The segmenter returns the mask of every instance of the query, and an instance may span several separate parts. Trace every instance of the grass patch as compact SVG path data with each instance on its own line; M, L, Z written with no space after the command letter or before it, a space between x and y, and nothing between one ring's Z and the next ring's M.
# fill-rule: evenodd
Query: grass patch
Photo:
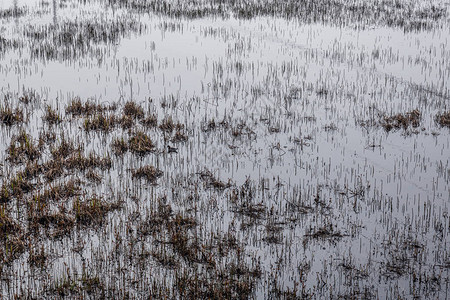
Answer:
M160 177L163 175L163 172L153 166L144 166L132 171L132 174L133 178L142 179L146 179L147 181L154 182Z
M155 145L149 136L144 133L145 132L139 131L138 131L129 139L128 144L128 149L134 153L141 155L144 155L154 151L155 149Z
M128 144L123 137L119 138L115 138L112 142L111 146L112 150L116 155L120 156L124 154L128 151Z
M100 197L94 195L84 199L76 198L73 204L73 209L75 216L76 223L83 225L102 224L108 212L115 210L120 208L120 203L109 203L104 200Z
M66 108L65 112L73 117L90 116L97 114L103 113L109 111L114 111L118 108L115 104L109 105L104 105L95 103L91 101L82 102L80 98L73 98L70 102Z
M23 123L25 119L24 118L24 114L22 109L18 107L13 108L10 104L6 103L2 104L4 105L0 105L0 121L3 125L10 126L11 126Z
M47 106L45 111L45 115L43 117L43 121L49 124L50 125L57 125L61 123L62 121L62 116L55 110L50 106Z
M450 128L450 111L445 112L441 113L440 113L436 115L435 119L436 123L440 125L441 127L445 127Z
M386 117L383 118L380 123L383 128L388 132L392 130L393 129L399 129L401 128L406 129L411 126L415 128L419 127L420 126L421 118L421 112L418 110L414 110L403 114L400 113L392 116Z
M28 134L24 131L21 131L19 134L12 137L10 145L7 150L8 155L7 159L13 163L21 163L28 162L36 160L40 158L43 145L43 140L36 141Z
M117 119L115 115L109 115L109 116L102 113L100 113L84 120L83 126L86 131L98 131L109 132L113 130L120 121L120 120Z

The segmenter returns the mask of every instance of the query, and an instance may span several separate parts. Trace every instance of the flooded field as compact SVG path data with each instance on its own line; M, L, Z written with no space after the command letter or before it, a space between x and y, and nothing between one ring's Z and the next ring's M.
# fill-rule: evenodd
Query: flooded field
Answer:
M450 1L376 0L363 1L325 0L284 1L198 0L102 0L92 1L0 0L0 299L424 299L450 299Z

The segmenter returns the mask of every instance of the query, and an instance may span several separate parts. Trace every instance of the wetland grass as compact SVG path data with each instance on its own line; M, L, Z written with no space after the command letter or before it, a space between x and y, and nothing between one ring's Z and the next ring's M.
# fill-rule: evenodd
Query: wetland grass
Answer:
M399 129L401 128L406 129L411 126L411 127L416 128L420 126L422 116L420 111L418 109L402 114L401 113L391 116L385 117L381 120L380 124L385 130L389 132L393 129Z
M140 155L145 155L154 152L156 146L152 140L147 134L142 131L138 131L134 133L133 133L129 140L128 141L128 149L133 153Z
M83 102L78 97L71 100L65 110L66 114L70 115L73 117L86 117L91 116L95 114L99 114L109 112L113 112L117 110L117 106L114 104L107 104L109 105L102 104L98 104L90 100Z
M7 299L47 298L114 299L371 299L446 298L450 271L448 201L448 119L445 63L449 54L441 38L448 33L448 11L441 2L419 3L412 1L252 1L182 1L100 0L87 3L69 0L51 10L45 2L26 7L26 18L0 10L4 28L0 40L0 71L4 76L0 116L3 160L0 165L0 294ZM184 42L183 47L172 47L177 42Z
M90 225L94 225L99 226L105 219L107 213L119 209L122 203L118 202L109 203L97 195L82 198L78 197L74 200L73 205L73 210L75 217L76 224L89 226Z
M152 128L157 127L158 121L156 114L152 114L148 113L146 117L140 120L140 123L144 126L148 128Z
M0 103L0 121L2 125L9 126L9 127L15 125L21 124L25 122L25 119L24 114L22 109L18 107L13 108L10 104L6 103L2 103L1 105Z
M14 135L11 140L10 144L7 150L8 155L7 159L12 163L16 164L20 164L28 162L32 162L40 158L42 154L43 144L44 144L42 140L34 140L31 135L27 134L25 131L21 131L18 135Z
M150 182L154 182L160 177L163 175L163 171L159 170L153 166L148 165L132 170L132 174L133 178L141 179L145 179Z
M50 125L56 125L61 123L62 121L62 116L55 110L50 106L46 106L45 113L45 114L43 117L43 121L49 124Z
M450 111L445 111L447 112L440 113L436 115L435 120L441 127L446 127L450 128Z

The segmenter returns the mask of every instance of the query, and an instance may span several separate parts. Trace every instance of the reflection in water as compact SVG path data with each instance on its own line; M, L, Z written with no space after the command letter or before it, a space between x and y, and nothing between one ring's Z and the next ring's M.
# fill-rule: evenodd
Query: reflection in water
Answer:
M18 6L18 0L14 0L13 3L13 14L15 22L16 27L18 27L19 23L18 22L19 13Z
M53 23L56 27L57 21L57 15L56 6L57 8L56 4L56 0L53 0Z

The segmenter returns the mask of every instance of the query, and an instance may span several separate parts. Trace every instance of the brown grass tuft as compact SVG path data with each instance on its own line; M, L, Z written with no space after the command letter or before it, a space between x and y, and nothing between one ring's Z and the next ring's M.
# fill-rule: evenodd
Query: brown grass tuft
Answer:
M450 111L446 111L448 112L439 113L435 118L436 122L442 127L446 127L450 128Z
M157 169L153 166L144 166L132 171L132 174L133 178L136 178L140 179L142 178L152 182L156 181L157 179L163 175L163 173L161 170Z
M129 142L128 148L133 152L137 154L144 155L154 151L155 146L150 137L143 132L142 131L138 131L130 138L128 144Z

